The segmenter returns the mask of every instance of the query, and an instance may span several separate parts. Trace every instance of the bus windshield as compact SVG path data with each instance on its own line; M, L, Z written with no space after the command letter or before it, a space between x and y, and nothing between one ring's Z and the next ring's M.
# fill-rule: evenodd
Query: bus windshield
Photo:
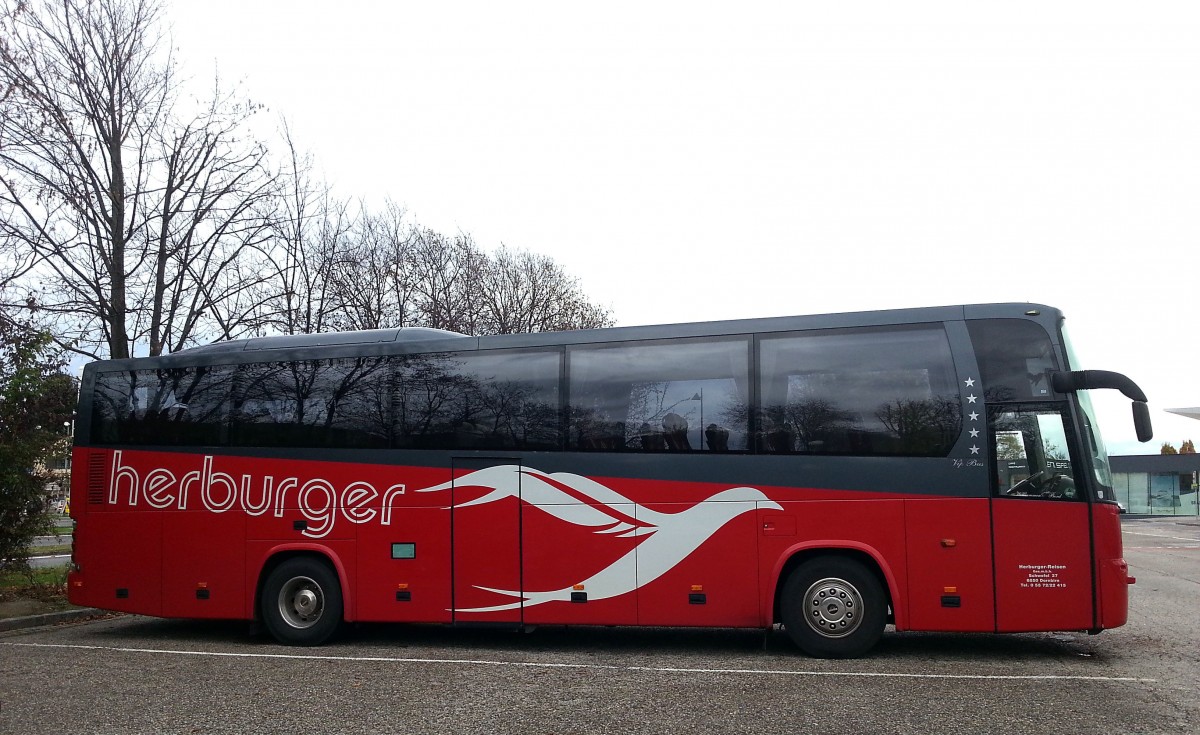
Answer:
M1081 428L1087 448L1092 456L1092 464L1095 480L1098 484L1098 496L1102 498L1113 498L1112 489L1112 480L1108 453L1096 420L1096 415L1088 391L1077 391L1078 400L1084 419L1084 424ZM1071 369L1079 369L1080 363L1064 324L1061 328L1062 341Z

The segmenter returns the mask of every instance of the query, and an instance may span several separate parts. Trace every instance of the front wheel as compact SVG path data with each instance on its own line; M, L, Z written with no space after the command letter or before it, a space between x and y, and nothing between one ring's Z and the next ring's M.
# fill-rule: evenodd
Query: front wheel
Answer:
M341 622L343 611L341 588L337 575L328 563L307 557L296 557L283 562L268 574L261 596L261 614L266 627L279 642L288 645L316 646L328 640L336 631Z
M886 600L882 585L876 576L860 562L842 557L820 557L805 562L792 571L784 585L781 601L781 617L789 635L799 648L807 654L818 658L849 658L861 656L876 644L881 637L886 620Z

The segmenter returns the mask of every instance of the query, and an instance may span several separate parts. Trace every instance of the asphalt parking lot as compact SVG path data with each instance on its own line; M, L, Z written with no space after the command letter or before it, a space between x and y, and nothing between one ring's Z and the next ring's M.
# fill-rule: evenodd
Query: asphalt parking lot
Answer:
M347 732L564 733L757 732L846 731L892 733L1200 733L1200 521L1137 520L1125 523L1126 556L1137 579L1128 626L1092 637L1082 634L980 635L888 634L870 657L852 661L820 661L799 655L782 632L636 629L541 629L532 633L361 625L319 649L283 649L264 636L248 636L246 624L162 620L126 616L80 624L30 629L0 634L0 733L199 733Z

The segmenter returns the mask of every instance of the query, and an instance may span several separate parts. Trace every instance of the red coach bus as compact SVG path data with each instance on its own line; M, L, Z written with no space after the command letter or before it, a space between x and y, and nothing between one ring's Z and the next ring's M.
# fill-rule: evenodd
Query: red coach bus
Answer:
M69 595L75 604L163 617L259 619L282 644L320 645L345 621L463 624L769 627L779 623L810 656L860 656L878 641L887 623L899 630L1009 632L1063 630L1096 632L1126 623L1128 578L1107 458L1085 390L1115 387L1131 398L1140 440L1151 436L1144 393L1115 372L1078 371L1056 309L1026 304L996 304L478 338L415 328L229 341L159 357L95 362L83 371L70 506L76 527Z

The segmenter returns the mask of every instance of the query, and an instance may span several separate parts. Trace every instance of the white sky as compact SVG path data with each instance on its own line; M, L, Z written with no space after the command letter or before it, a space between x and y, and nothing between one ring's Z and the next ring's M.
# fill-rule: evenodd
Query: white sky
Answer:
M199 81L213 69L287 120L342 195L402 202L419 223L447 232L468 231L485 248L504 244L552 256L624 325L999 301L1034 301L1063 308L1085 367L1125 372L1149 393L1157 432L1153 444L1137 445L1126 399L1111 394L1097 399L1104 433L1114 453L1157 452L1161 441L1200 440L1200 424L1160 409L1200 405L1195 298L1200 267L1196 205L1200 191L1200 5L1194 2L816 3L583 3L170 0L168 12L181 61Z

